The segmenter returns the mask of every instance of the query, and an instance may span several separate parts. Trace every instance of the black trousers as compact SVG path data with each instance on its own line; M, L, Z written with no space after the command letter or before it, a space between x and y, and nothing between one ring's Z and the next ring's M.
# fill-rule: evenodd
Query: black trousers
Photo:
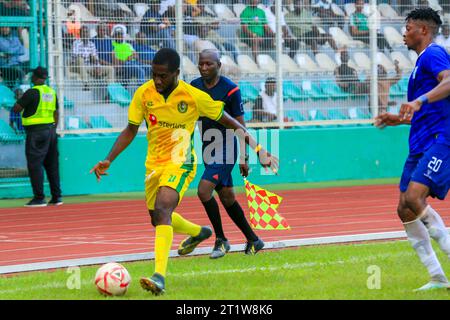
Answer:
M44 178L43 167L45 169L50 186L51 193L53 198L61 197L59 169L59 154L57 144L56 126L50 124L49 126L38 130L27 130L26 141L26 153L27 165L34 196L35 199L42 200L45 198L44 189Z

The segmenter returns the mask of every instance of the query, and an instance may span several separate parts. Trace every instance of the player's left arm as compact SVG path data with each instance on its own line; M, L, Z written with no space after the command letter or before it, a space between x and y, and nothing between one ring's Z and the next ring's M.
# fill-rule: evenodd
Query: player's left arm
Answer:
M200 117L201 116L207 117L218 122L227 128L233 129L238 138L245 141L258 155L261 165L265 168L270 167L274 173L278 173L278 158L274 157L259 144L257 142L248 131L247 128L234 118L224 111L224 103L221 101L215 101L206 93L193 87L192 95L195 98Z
M425 66L430 72L434 74L439 83L436 87L419 97L413 101L402 104L399 113L400 119L411 119L414 113L420 110L420 109L423 104L435 102L443 99L450 95L450 65L448 55L441 52L440 54L436 54L429 57L428 62Z
M248 131L247 128L238 121L225 112L224 111L222 115L217 121L221 124L227 128L230 128L234 130L236 135L254 150L258 155L259 160L261 164L264 168L270 167L274 173L278 173L279 163L279 159L272 155L259 144Z

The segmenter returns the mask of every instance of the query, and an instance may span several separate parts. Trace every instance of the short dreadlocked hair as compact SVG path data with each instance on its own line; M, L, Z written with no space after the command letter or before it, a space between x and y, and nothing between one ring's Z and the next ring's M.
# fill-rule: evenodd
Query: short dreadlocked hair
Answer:
M171 48L161 48L155 55L152 62L157 65L167 65L170 72L174 72L178 69L180 68L180 57L176 50L175 50Z
M407 15L405 19L406 21L413 20L417 20L425 22L429 25L432 31L434 37L437 33L438 33L439 29L442 24L442 21L437 11L436 11L431 8L427 7L428 8L417 8L413 10Z

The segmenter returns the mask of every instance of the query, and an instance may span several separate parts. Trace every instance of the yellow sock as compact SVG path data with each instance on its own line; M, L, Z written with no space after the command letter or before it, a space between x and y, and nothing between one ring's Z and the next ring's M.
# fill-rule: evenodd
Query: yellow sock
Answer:
M167 268L169 254L172 243L173 237L173 230L172 226L168 225L156 225L155 248L155 271L165 277Z
M179 214L173 211L172 216L172 221L173 231L177 233L186 234L190 235L191 236L197 236L200 232L202 227L189 221L185 219Z

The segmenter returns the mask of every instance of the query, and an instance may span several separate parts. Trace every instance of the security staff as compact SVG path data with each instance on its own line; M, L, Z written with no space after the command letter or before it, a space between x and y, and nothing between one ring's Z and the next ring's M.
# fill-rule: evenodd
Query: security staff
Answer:
M62 205L59 171L59 166L56 129L58 121L58 103L55 91L44 83L48 77L48 71L42 67L38 67L32 71L32 82L34 86L25 92L23 96L16 103L14 107L14 112L22 112L22 123L25 129L26 135L26 153L27 165L34 196L35 197L24 206L28 207L40 207L50 205ZM48 203L45 202L44 187L44 181L43 166L45 169L50 186L52 197Z

